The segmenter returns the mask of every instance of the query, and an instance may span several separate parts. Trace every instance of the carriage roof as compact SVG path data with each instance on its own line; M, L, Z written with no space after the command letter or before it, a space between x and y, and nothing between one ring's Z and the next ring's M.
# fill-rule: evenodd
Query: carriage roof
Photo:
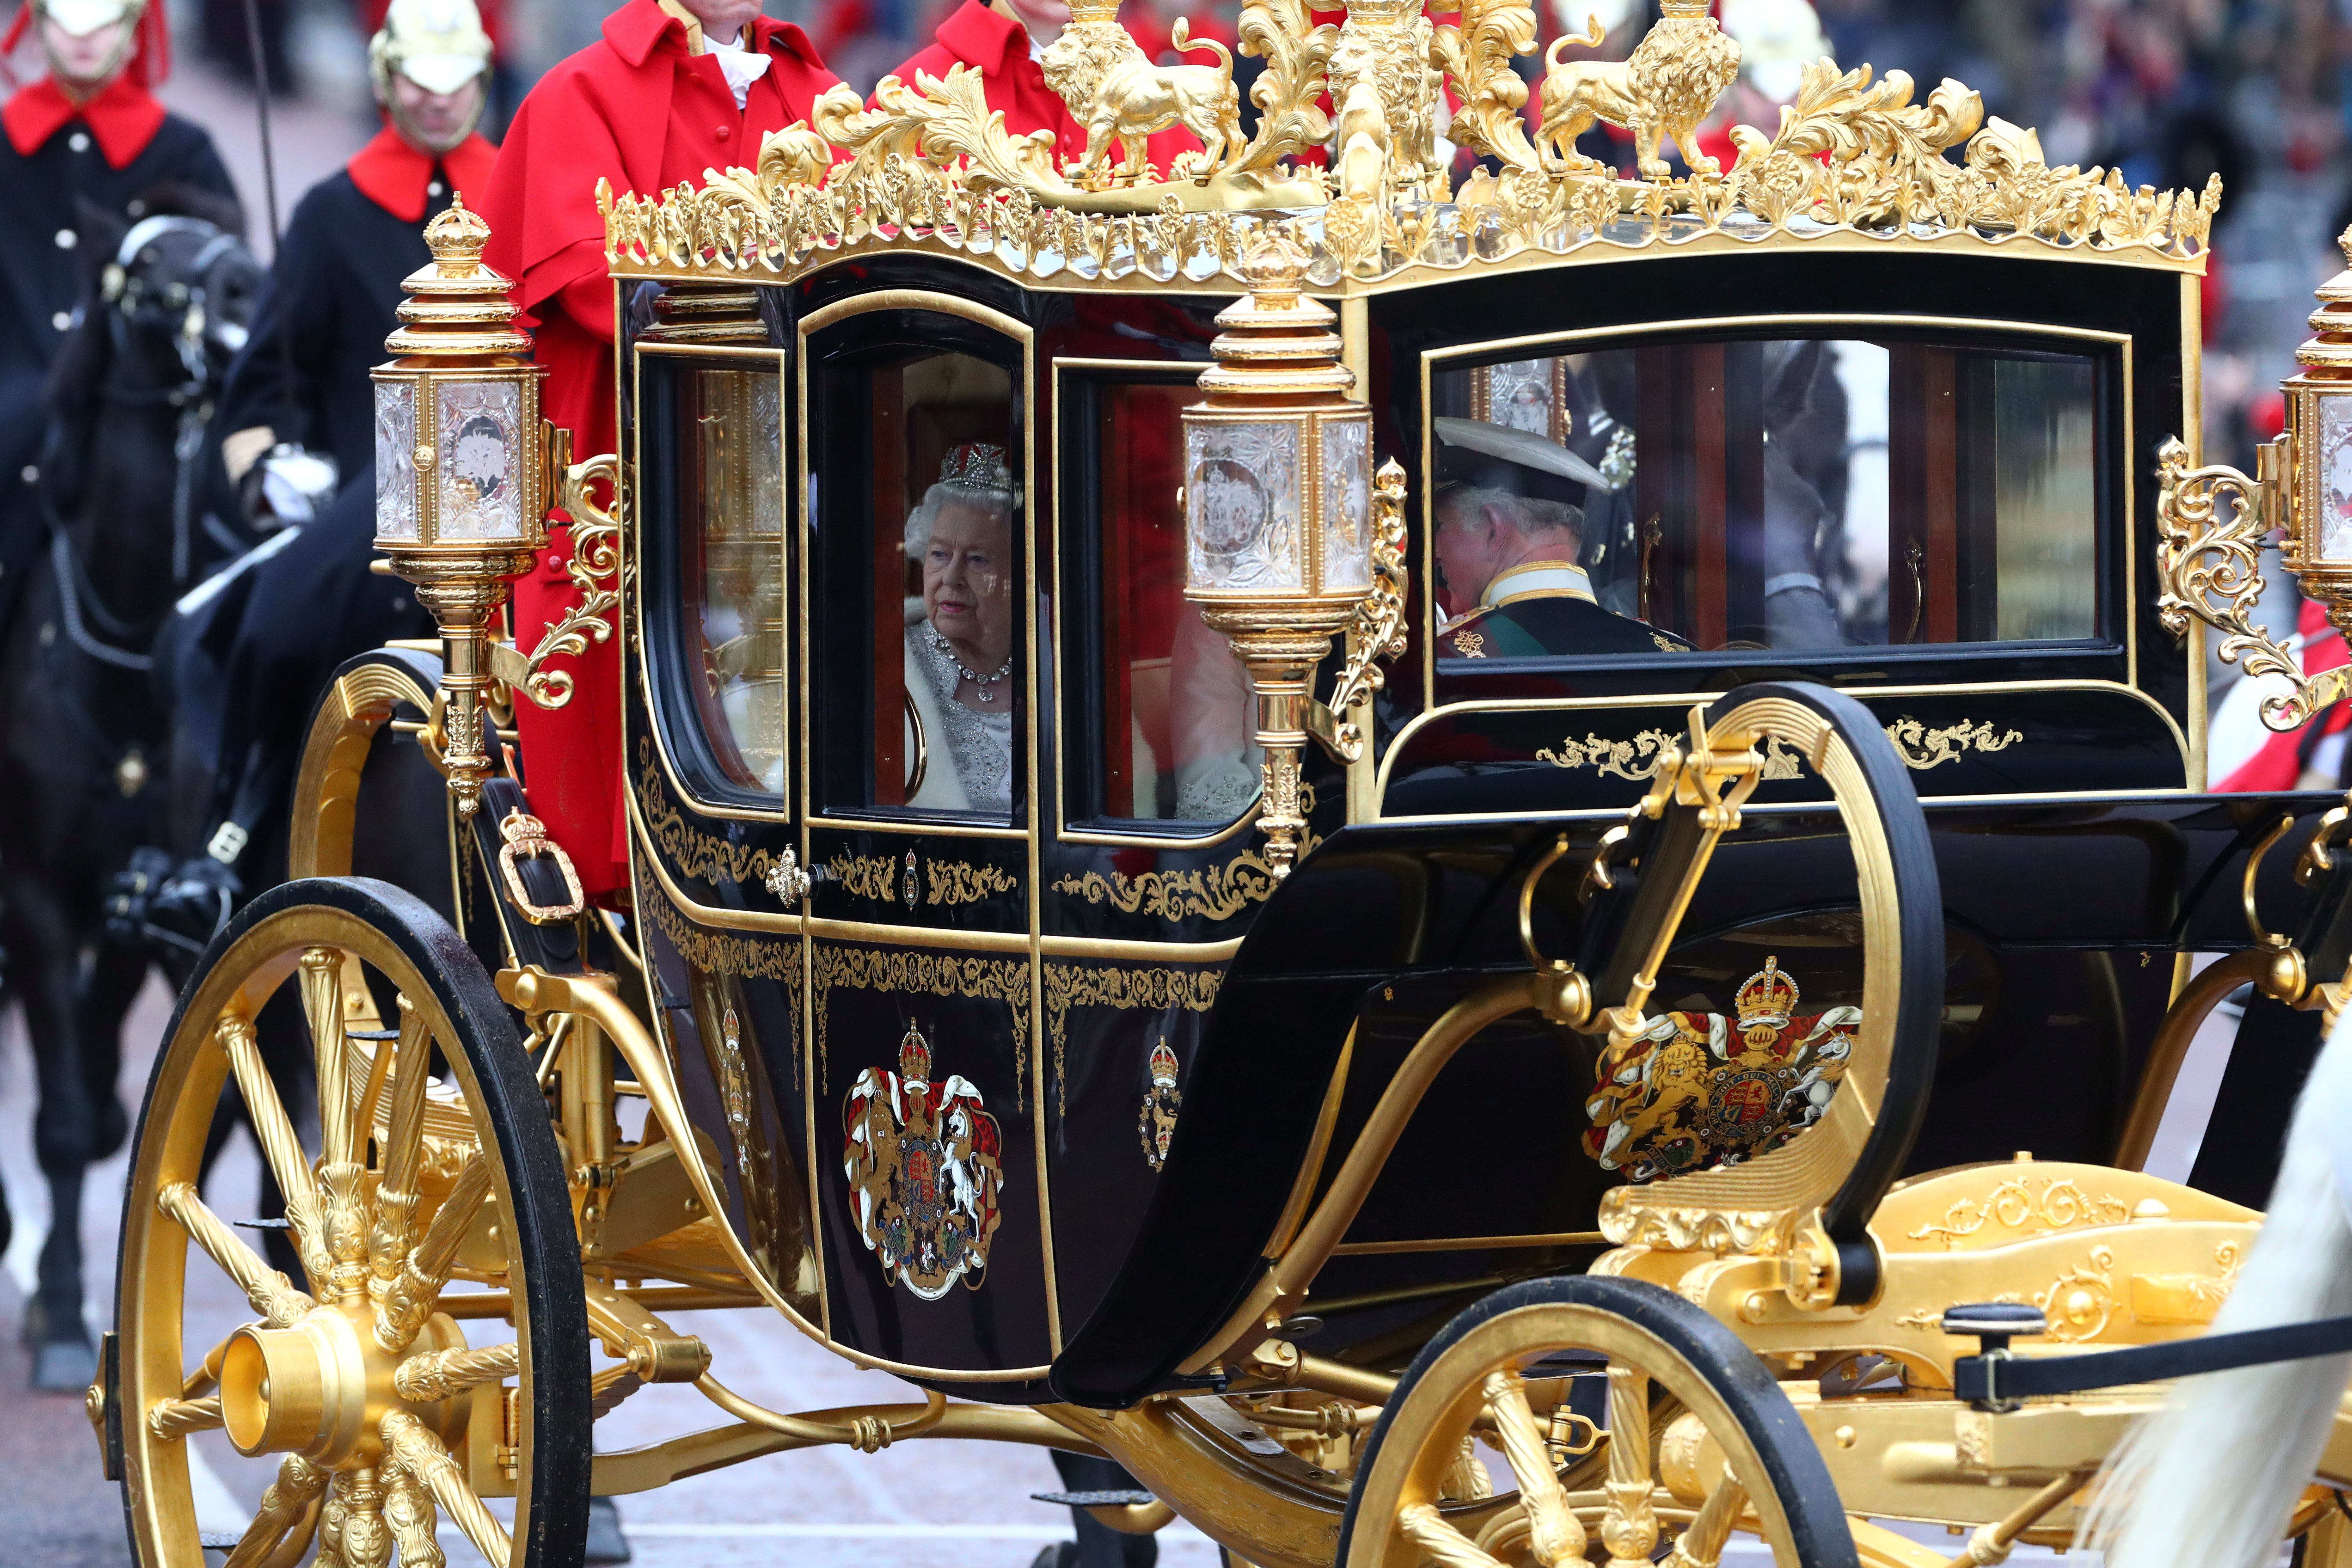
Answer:
M1150 167L1133 183L1075 182L1053 167L1047 133L1014 138L985 106L979 77L959 65L943 79L884 79L869 110L847 87L835 87L803 123L765 137L753 169L707 170L705 182L649 194L598 193L615 277L791 281L847 257L911 254L954 257L1035 289L1215 290L1243 282L1243 248L1257 228L1285 224L1309 252L1308 287L1325 294L1393 289L1482 274L1622 259L1793 249L2075 258L2202 275L2220 180L2196 193L2127 186L2119 171L2049 165L2034 132L1986 115L1980 94L1948 78L1919 101L1908 75L1814 62L1776 131L1734 126L1730 168L1624 177L1529 137L1519 110L1530 92L1509 63L1536 39L1531 5L1469 0L1454 21L1412 34L1413 7L1349 10L1380 58L1359 68L1386 98L1442 79L1463 103L1446 133L1486 160L1457 186L1429 161L1415 162L1402 122L1343 126L1337 169L1300 160L1332 133L1319 95L1342 97L1333 25L1312 26L1304 0L1253 0L1243 12L1241 48L1267 61L1253 97L1263 112L1249 149L1212 174L1187 178ZM1701 15L1667 17L1643 42L1660 90L1703 69L1702 44L1724 42ZM1705 93L1701 119L1729 76L1683 84ZM1538 86L1548 111L1558 69ZM1065 86L1075 110L1091 84ZM1641 100L1635 112L1672 112Z

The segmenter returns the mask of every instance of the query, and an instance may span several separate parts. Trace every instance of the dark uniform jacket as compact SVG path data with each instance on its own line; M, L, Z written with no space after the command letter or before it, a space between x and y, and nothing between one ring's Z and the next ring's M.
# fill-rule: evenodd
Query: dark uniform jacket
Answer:
M1690 651L1685 641L1643 621L1607 610L1595 601L1582 571L1555 563L1532 563L1500 574L1486 591L1490 601L1454 624L1438 639L1442 657L1486 658Z
M372 367L383 362L404 279L430 260L422 225L447 206L452 185L471 199L486 189L495 150L478 134L436 162L411 149L388 127L338 172L307 192L293 212L250 329L250 340L229 369L214 428L224 435L264 425L278 438L336 457L342 484L371 476L373 454Z
M0 222L0 623L45 535L31 479L45 431L44 389L55 353L78 302L85 274L79 202L135 222L134 200L158 184L177 184L236 202L235 186L205 131L167 111L127 68L87 102L77 105L47 78L19 90L1 110Z
M371 368L385 360L404 278L430 262L422 227L449 205L453 189L472 202L486 189L496 153L479 135L437 159L414 150L387 127L341 171L315 185L296 206L251 327L251 337L229 370L212 428L216 438L257 426L338 460L340 493L315 519L265 545L204 610L175 676L186 742L215 757L215 815L257 837L278 806L319 694L341 661L394 637L428 635L433 625L402 581L373 575L374 435Z

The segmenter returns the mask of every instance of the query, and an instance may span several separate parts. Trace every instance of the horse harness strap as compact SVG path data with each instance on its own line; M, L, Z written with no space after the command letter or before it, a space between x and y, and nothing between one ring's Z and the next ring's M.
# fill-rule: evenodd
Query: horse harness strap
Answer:
M2352 1353L2352 1315L2262 1329L2207 1335L2189 1340L2065 1356L2013 1357L2005 1343L1954 1363L1954 1391L1958 1397L1992 1411L2014 1409L2021 1400L2177 1378L2260 1364Z
M63 530L51 528L51 561L60 596L60 613L68 638L84 655L123 669L144 672L152 668L153 657L99 641L82 619L85 601L91 615L100 620L110 635L119 637L136 635L137 628L109 613L92 587L85 583L83 571Z

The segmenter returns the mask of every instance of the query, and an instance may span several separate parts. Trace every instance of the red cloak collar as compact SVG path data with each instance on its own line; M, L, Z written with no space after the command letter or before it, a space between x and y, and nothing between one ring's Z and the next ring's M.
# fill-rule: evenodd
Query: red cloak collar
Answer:
M686 23L653 0L632 0L607 16L602 26L603 37L632 68L642 67L657 47L667 47L684 54L688 48ZM762 51L782 50L797 57L807 65L823 71L823 58L800 26L761 15L748 24L751 32L751 47Z
M961 59L981 68L984 76L996 77L1017 62L1029 58L1031 37L1020 22L981 0L967 0L935 30L936 40Z
M388 124L346 164L347 172L361 193L392 216L412 224L423 220L428 203L427 185L437 164L459 191L477 208L488 193L496 148L477 132L457 146L437 158L415 149Z
M91 98L77 104L51 77L45 77L16 93L0 110L0 121L13 148L21 156L30 156L71 121L79 121L90 130L109 166L120 171L142 153L166 118L163 105L127 69L120 72Z

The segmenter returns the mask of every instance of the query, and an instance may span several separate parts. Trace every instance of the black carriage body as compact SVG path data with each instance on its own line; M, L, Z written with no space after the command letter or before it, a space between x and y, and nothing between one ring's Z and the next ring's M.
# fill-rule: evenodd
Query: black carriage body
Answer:
M2205 795L2203 673L2157 619L2154 450L2195 422L2199 280L2177 265L1843 239L1493 270L1333 294L1376 448L1409 470L1410 651L1391 667L1366 762L1345 768L1309 750L1312 848L1286 884L1270 876L1250 819L1186 814L1160 710L1182 659L1128 656L1150 639L1129 589L1181 549L1168 429L1203 363L1231 287L1055 289L943 258L868 256L757 289L758 312L719 329L622 283L624 445L635 466L625 721L636 909L661 1027L726 1170L734 1224L807 1325L850 1356L986 1399L1118 1403L1172 1382L1336 1167L1391 1071L1433 1019L1486 974L1524 966L1515 901L1529 866L1565 835L1571 850L1535 906L1538 945L1576 951L1575 877L1697 705L1759 678L1832 684L1890 728L1927 809L1946 896L1948 968L1942 1061L1911 1169L2011 1156L2105 1160L2185 954L2248 945L2238 886L2248 853L2284 812L2303 820L2263 867L2263 908L2291 926L2293 852L2334 797ZM1890 584L1878 642L1832 649L1743 648L1739 519L1768 481L1725 458L1707 494L1635 479L1633 500L1729 521L1640 594L1716 606L1700 651L1480 658L1436 626L1431 416L1461 405L1459 374L1548 354L1626 353L1645 377L1643 441L1705 445L1758 422L1729 375L1789 342L1835 338L1882 356L1916 428L1959 449L1945 533ZM1311 1299L1317 1353L1397 1363L1472 1289L1589 1259L1600 1195L1618 1177L1580 1152L1595 1047L1528 1016L1491 1029L1441 1074ZM927 797L951 722L911 690L923 626L898 518L929 505L934 474L994 461L1013 490L1013 656L1000 686L1011 717L1004 809ZM1820 783L1795 765L1762 784L1673 955L1685 1005L1729 1012L1732 990L1770 953L1822 1002L1859 994L1851 875ZM2057 610L1997 606L1998 573L1967 571L1970 437L1937 408L1980 376L2066 376L2090 528ZM943 1213L894 1209L890 1184L908 1160L953 1163L957 1194ZM769 884L788 854L816 880L790 910Z

